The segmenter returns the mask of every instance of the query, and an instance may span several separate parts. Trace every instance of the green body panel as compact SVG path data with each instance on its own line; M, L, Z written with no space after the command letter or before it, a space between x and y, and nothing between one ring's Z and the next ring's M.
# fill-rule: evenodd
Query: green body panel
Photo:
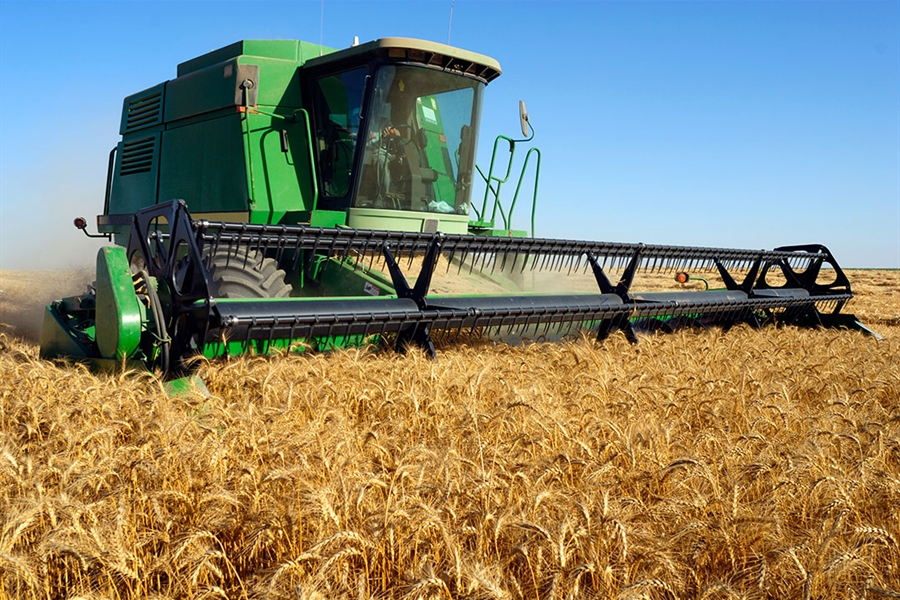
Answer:
M223 63L186 74L168 82L166 88L166 100L164 110L164 122L169 123L222 109L230 109L234 112L233 107L243 104L244 92L241 86L241 77L249 77L251 72L243 73L238 59L234 58Z
M317 210L312 212L310 219L310 226L328 228L339 227L345 225L346 223L347 214L342 211L335 211Z
M310 59L335 52L334 49L306 42L293 40L242 40L187 61L180 63L177 68L178 77L209 67L213 66L239 56L247 56L264 57L301 64Z
M162 134L162 153L166 158L160 164L159 198L181 198L189 202L197 213L248 211L247 179L244 167L242 137L242 119L238 113L231 114L170 129Z
M301 113L297 122L273 116L250 113L244 116L244 151L249 167L247 171L250 182L250 223L282 223L295 224L308 221L314 207L315 191L313 161L305 113Z
M396 210L373 208L349 208L348 213L348 224L350 228L417 232L428 231L427 225L430 221L434 228L429 231L439 231L450 234L463 234L468 233L468 216L447 213L425 212L406 210L400 211Z
M133 280L124 248L118 247L102 247L98 253L96 275L96 344L101 357L120 360L133 354L138 347L141 339L142 324L145 319L145 314L135 292Z
M333 51L327 48L291 40L245 40L178 65L178 78L167 82L165 114L166 123L224 108L232 109L236 106L255 106L288 115L295 109L302 108L301 90L297 82L297 71L308 58ZM255 80L252 88L245 90L240 86L247 76Z

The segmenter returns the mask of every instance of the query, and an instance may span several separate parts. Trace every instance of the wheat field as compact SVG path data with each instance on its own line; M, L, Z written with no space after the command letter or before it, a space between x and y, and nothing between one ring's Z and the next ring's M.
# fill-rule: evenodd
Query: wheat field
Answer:
M900 598L900 271L850 271L857 296L850 309L885 337L881 342L854 332L784 328L683 331L667 336L645 336L633 347L619 333L599 344L587 336L560 344L509 346L475 342L440 347L438 359L361 350L211 362L200 367L210 393L167 398L155 376L139 372L99 377L79 367L40 361L33 339L10 326L0 336L0 597L30 599L235 598L297 599L753 599Z

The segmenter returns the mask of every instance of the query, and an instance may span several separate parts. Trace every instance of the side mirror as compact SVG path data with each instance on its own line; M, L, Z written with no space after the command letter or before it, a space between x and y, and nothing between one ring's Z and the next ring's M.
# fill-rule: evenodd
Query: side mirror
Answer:
M529 138L529 118L526 109L524 101L520 99L519 104L519 114L521 129L522 133L525 138Z

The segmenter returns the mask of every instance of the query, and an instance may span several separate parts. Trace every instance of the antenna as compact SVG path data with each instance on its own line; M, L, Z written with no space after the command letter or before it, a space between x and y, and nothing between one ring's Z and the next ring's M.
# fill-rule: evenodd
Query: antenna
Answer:
M448 33L447 44L450 45L450 41L452 24L453 9L455 4L455 0L451 0L451 4L450 11L448 27Z
M323 39L324 21L324 12L325 0L321 0L320 21L320 35L319 52L319 56L322 56Z

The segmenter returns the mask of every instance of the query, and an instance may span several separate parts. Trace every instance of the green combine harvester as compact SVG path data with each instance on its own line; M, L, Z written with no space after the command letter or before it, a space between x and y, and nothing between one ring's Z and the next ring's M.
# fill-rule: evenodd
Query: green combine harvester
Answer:
M372 343L389 344L400 350L414 344L433 354L435 336L474 332L540 336L590 327L601 339L620 329L633 341L637 330L744 323L863 328L853 316L839 312L852 297L850 283L824 245L787 246L767 251L532 238L541 153L529 149L511 202L501 203L500 187L510 180L515 144L528 141L534 132L520 103L523 140L498 137L486 175L474 163L482 95L487 84L500 75L500 65L491 58L445 45L404 38L385 38L339 51L299 41L242 41L179 64L176 78L125 98L120 130L122 139L111 153L104 209L97 219L98 234L116 242L98 253L96 281L87 293L57 301L46 308L40 356L84 361L101 370L141 365L174 380L190 374L197 356L213 357L294 348L315 350ZM637 294L630 289L636 274L650 270L678 272L682 282L688 269L709 269L724 281L724 289L693 292L674 282L672 290ZM553 291L525 292L521 285L526 276L549 272L589 274L594 290L564 293L553 277ZM433 293L432 282L438 263L449 276L491 283L491 292ZM533 189L530 232L512 230L512 216L522 186ZM481 203L471 197L476 174L486 181ZM84 218L75 222L87 234Z

